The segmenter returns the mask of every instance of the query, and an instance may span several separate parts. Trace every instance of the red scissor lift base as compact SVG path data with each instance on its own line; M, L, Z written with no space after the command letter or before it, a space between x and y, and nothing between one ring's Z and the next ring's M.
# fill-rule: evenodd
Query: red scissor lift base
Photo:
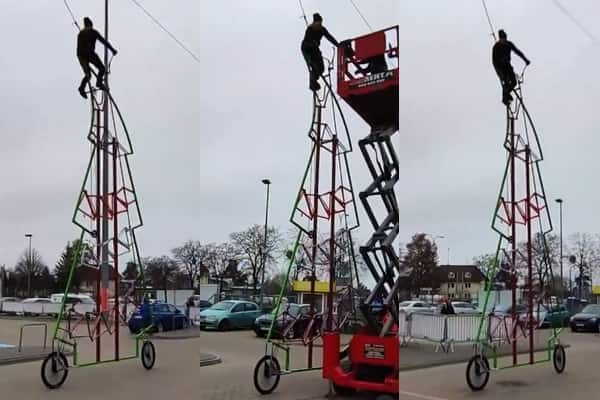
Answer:
M351 338L349 353L350 363L349 367L340 364L340 335L336 333L324 333L323 338L323 377L331 381L337 386L378 393L399 393L399 342L395 333L384 337L374 336L368 333L365 327Z
M338 94L371 126L372 132L392 128L392 132L398 129L399 105L398 26L389 28L350 40L351 54L346 47L341 47L338 56ZM323 337L323 377L331 381L338 387L347 388L378 393L395 394L399 393L399 342L397 324L383 337L368 326L361 328L352 338L349 345L349 366L340 357L340 335L336 332L324 332Z

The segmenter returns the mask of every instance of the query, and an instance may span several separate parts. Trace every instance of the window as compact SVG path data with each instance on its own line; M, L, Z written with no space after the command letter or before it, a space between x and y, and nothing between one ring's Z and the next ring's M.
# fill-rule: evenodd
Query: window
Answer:
M471 273L469 272L465 272L464 276L466 279L470 279L471 277Z
M238 312L244 311L244 304L237 304L232 310L233 313Z
M450 287L453 288L455 287L455 284L454 283L450 283Z
M257 306L255 304L249 303L245 303L245 311L255 311L257 310Z
M448 274L448 278L451 279L455 279L455 273L453 272L449 272Z
M176 313L177 309L176 307L172 305L168 305L168 311L171 313Z
M465 283L465 287L467 288L471 288L471 283Z

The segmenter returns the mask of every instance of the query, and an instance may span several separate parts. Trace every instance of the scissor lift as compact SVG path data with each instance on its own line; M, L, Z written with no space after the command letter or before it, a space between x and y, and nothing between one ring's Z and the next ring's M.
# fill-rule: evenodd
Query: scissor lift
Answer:
M398 25L349 40L338 52L338 93L371 128L369 135L359 141L359 146L373 180L359 196L374 231L369 240L360 248L360 252L376 283L371 293L360 307L368 325L361 328L351 340L347 359L341 360L339 332L325 332L323 336L324 351L323 377L331 381L338 393L343 394L359 390L381 393L382 399L399 392L399 341L397 336L400 274L399 258L393 247L399 231L399 209L394 187L398 181L399 171L398 158L391 139L399 128L399 108Z

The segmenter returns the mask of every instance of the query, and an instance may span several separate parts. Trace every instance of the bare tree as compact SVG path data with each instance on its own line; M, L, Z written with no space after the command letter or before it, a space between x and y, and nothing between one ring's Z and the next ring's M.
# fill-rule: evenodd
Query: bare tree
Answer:
M141 264L145 266L146 278L150 280L151 284L154 288L162 288L164 291L165 299L167 299L167 290L169 285L175 282L177 273L179 269L176 261L167 256L162 256L158 257L146 258Z
M559 272L560 264L560 244L559 239L556 235L536 233L533 238L531 246L532 254L532 274L533 280L532 285L540 295L546 288L550 290L544 295L557 295L560 288L553 287L556 282L561 282L554 279L555 272L560 276ZM517 271L526 283L528 279L527 251L527 244L523 242L518 245L519 254L517 257Z
M198 241L189 240L179 247L172 249L171 251L175 259L180 265L188 280L189 287L193 288L195 284L199 279L200 271L201 267L207 263L210 257L210 246L204 246Z
M44 263L37 249L31 248L31 255L28 250L25 250L20 257L15 267L15 273L25 279L27 283L27 296L31 298L33 285L30 283L41 277L46 275L46 271L48 271L48 267Z
M236 264L240 257L238 250L232 243L225 242L220 244L214 244L214 243L206 245L208 253L205 266L207 267L212 276L218 279L219 283L219 290L218 299L221 300L221 292L223 283L225 278L234 278L231 276L232 268L232 264Z
M258 225L255 225L243 231L230 234L233 245L241 256L241 261L242 267L247 267L251 272L254 293L256 293L256 288L264 269L265 274L269 266L274 264L275 260L274 254L279 250L282 242L282 236L278 228L272 227L267 228L266 243L265 242L265 236L264 227Z
M570 234L568 250L570 255L574 256L575 261L575 265L578 268L579 274L576 280L580 299L584 294L584 288L590 284L591 280L591 275L594 270L598 269L598 265L600 260L600 244L598 238L588 233L578 233Z

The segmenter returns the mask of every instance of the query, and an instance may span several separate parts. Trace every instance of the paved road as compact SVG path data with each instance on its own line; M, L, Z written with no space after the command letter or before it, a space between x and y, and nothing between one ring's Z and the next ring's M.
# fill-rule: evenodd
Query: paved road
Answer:
M567 351L567 364L565 372L558 376L550 363L546 363L496 372L492 372L489 383L484 391L476 393L471 392L465 381L465 363L401 373L400 378L400 400L462 400L474 399L497 400L588 400L600 398L600 375L598 365L600 358L600 336L593 334L577 334L566 333L564 338L571 346Z
M0 367L0 391L2 400L77 400L151 398L179 400L195 399L210 400L246 400L258 399L297 400L324 399L328 391L328 385L317 372L301 373L282 377L279 388L269 397L260 397L253 388L252 378L254 364L264 352L264 342L253 337L251 331L226 332L206 332L196 339L155 341L157 352L157 365L152 371L145 371L138 360L71 370L65 385L60 390L48 391L42 384L40 378L40 361ZM563 375L556 375L550 363L493 373L486 391L472 394L465 384L465 363L400 373L401 390L399 400L459 400L468 399L503 400L553 400L558 399L581 400L597 399L600 392L600 376L597 365L600 355L600 337L593 334L567 334L565 340L572 346L567 352L567 369ZM221 355L224 363L199 368L199 356L200 352L215 352ZM301 365L306 350L300 347L294 359ZM133 342L124 332L123 344L128 350ZM15 329L0 328L0 332L8 333L11 338ZM368 396L355 396L355 400L367 400Z

